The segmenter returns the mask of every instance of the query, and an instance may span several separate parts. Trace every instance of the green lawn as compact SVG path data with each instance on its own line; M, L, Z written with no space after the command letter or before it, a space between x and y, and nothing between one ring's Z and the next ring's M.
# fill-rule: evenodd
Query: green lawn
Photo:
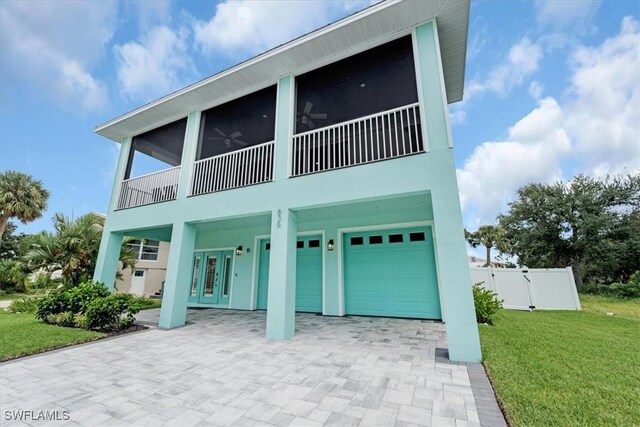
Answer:
M9 359L28 354L38 353L43 351L94 340L105 336L105 334L86 330L51 325L35 320L33 314L8 314L0 310L0 361Z
M640 300L628 302L599 297L582 298L583 312L545 311L528 312L503 310L496 316L494 327L479 325L486 367L499 399L512 426L640 426ZM608 316L602 312L615 312L616 316Z
M0 291L0 301L6 301L15 299L29 296L29 294L24 293L14 292L6 293L2 291L1 293Z

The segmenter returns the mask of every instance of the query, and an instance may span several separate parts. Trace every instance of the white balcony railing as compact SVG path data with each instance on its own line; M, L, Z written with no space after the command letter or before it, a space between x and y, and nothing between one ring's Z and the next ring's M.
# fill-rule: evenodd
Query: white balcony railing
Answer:
M291 169L291 176L298 176L409 155L425 151L421 133L418 103L409 105L323 128L293 135L293 153Z
M123 209L167 201L176 199L178 183L180 174L180 165L172 168L124 180L121 185L121 189L117 207L117 209Z
M273 177L273 159L274 141L197 161L194 163L193 174L190 190L190 196L198 195L241 187L271 181Z

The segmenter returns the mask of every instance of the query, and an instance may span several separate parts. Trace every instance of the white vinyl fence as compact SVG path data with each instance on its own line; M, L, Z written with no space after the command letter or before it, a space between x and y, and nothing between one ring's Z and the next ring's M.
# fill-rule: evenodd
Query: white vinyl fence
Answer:
M581 308L571 268L559 269L517 269L485 267L481 268L470 268L472 283L484 282L482 286L498 294L498 298L504 300L504 308L527 310L537 309L558 310L580 310Z

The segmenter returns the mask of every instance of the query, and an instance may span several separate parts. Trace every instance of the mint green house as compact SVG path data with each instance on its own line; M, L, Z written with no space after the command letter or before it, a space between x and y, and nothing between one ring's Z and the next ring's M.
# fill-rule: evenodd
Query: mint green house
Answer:
M447 104L462 100L469 10L469 1L403 1L383 2L271 50L98 126L95 132L120 144L120 154L94 279L114 284L119 248L125 234L171 243L159 327L169 329L184 325L188 307L245 310L266 310L266 338L283 341L295 335L295 312L315 313L325 316L377 316L441 320L445 323L451 360L478 362L481 356L470 284Z

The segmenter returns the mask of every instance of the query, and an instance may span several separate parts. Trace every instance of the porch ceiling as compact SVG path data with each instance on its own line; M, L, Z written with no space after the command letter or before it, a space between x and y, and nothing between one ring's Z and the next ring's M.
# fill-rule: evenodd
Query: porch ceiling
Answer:
M230 230L265 227L270 227L271 221L271 215L268 213L265 214L227 219L221 220L201 222L196 225L196 230L200 232L211 231L217 231Z
M437 20L448 103L461 101L463 93L467 36L468 30L469 0L387 0L261 54L224 71L186 87L96 127L96 133L118 142L126 137L138 134L186 116L190 111L209 108L274 84L281 76L289 74L300 74L354 53L374 46L406 33L410 28L433 19Z

